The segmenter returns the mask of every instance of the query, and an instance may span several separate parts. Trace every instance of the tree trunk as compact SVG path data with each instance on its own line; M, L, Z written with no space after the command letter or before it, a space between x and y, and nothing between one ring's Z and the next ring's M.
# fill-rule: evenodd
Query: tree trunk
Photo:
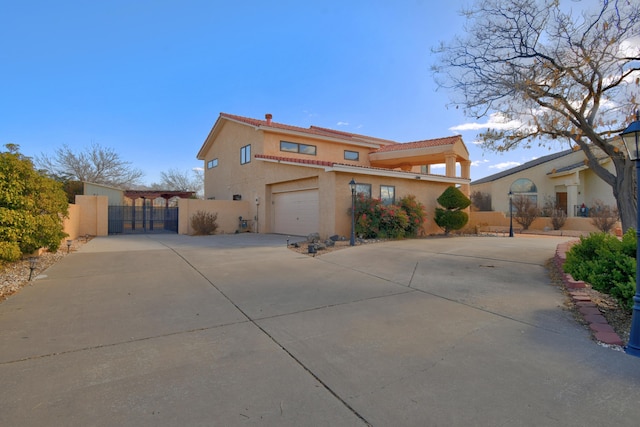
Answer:
M613 158L616 169L616 175L615 184L613 187L613 192L616 199L623 232L625 232L630 228L637 229L637 212L636 167L635 162L624 159L620 160Z

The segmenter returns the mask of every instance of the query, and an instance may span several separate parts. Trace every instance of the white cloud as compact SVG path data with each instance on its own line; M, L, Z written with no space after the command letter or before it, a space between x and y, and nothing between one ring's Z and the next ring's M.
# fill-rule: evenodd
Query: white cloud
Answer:
M193 167L192 170L197 172L198 171L204 171L204 168L202 167Z
M523 124L518 120L507 120L502 114L498 113L494 113L489 116L488 121L484 123L466 123L449 128L449 130L456 132L456 131L460 132L467 131L485 129L500 129L505 130L514 129L519 127Z
M429 166L431 167L429 168L434 169L445 169L446 165L444 164L433 164Z
M471 162L471 166L479 166L483 163L487 163L490 161L486 159L482 160L478 160Z
M347 126L350 124L347 122L339 121L337 124L337 126Z
M510 168L517 166L519 166L521 163L513 161L507 161L509 162L504 162L489 166L489 169L495 169L502 170Z

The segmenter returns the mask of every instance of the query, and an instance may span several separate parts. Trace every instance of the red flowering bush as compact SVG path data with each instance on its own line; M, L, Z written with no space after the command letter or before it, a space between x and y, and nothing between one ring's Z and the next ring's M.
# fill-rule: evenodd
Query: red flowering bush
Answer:
M400 238L410 236L416 236L423 226L426 217L426 213L422 204L416 201L413 195L407 196L401 199L400 204L396 205L383 205L380 199L369 198L362 195L357 196L355 206L355 232L357 236L364 238Z

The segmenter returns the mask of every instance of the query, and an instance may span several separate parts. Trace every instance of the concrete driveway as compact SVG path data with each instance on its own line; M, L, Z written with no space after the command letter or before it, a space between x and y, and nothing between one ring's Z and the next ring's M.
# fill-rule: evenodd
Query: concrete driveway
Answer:
M0 305L0 426L225 426L248 425L293 426L532 426L636 425L640 415L640 359L597 345L564 308L564 293L550 284L544 265L565 237L494 237L438 238L392 242L350 248L312 258L286 249L286 236L245 234L202 237L171 235L123 236L94 239L46 271L36 282Z

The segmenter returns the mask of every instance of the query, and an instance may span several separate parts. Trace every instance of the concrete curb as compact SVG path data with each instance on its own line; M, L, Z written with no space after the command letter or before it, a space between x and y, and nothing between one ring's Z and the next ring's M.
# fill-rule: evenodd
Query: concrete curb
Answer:
M563 274L563 283L570 297L587 323L592 334L595 339L603 344L615 346L624 346L624 342L608 323L606 319L601 313L588 294L581 290L588 286L585 282L576 280L569 274L563 272L563 266L566 260L566 253L577 240L558 244L554 258L555 264Z

